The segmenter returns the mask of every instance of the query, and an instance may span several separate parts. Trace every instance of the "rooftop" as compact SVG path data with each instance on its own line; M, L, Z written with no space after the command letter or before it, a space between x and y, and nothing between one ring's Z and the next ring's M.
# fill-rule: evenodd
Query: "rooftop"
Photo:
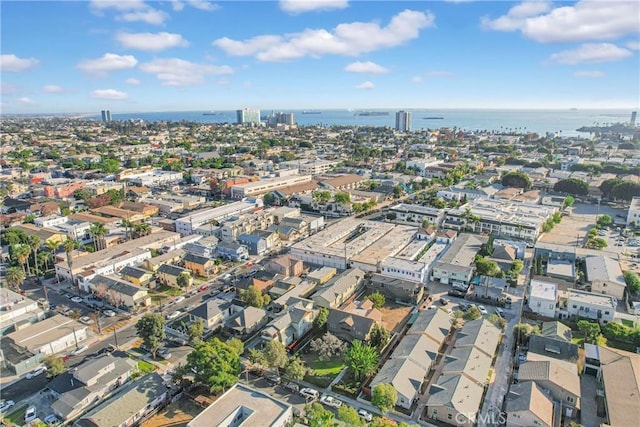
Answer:
M554 283L540 281L535 279L530 281L530 296L532 297L556 301L557 299L557 285Z
M573 289L568 289L567 294L567 299L576 302L580 302L585 304L606 306L608 308L612 308L614 311L618 303L617 302L616 298L608 295L603 295L590 292Z

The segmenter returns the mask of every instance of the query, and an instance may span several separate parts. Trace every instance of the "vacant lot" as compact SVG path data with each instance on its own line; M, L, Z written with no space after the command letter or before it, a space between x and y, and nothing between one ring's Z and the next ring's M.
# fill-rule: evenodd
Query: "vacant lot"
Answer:
M166 407L166 408L142 424L143 427L183 427L204 409L201 406L197 404L189 397L183 396L182 398Z
M414 307L410 307L389 302L386 302L384 306L378 310L383 314L383 324L386 329L392 332L399 332L404 324L403 320L405 320L413 308Z

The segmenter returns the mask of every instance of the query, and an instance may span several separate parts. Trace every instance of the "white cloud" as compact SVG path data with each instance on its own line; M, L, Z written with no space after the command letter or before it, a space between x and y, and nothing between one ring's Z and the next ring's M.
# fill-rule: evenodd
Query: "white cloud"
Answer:
M454 76L454 73L450 71L440 70L434 70L427 72L427 77L443 78L449 78Z
M155 9L144 2L140 0L92 0L90 3L90 8L93 13L103 17L105 10L113 9L117 12L116 19L121 21L130 22L145 22L152 25L162 25L169 15L163 11Z
M123 56L110 53L106 53L103 57L92 60L85 60L77 64L77 68L96 76L102 77L106 76L107 72L132 68L136 66L138 62L134 56L130 55L125 55Z
M41 89L46 93L53 94L57 94L62 93L65 91L64 90L61 86L57 85L46 85Z
M210 1L198 0L189 0L188 2L190 6L191 6L197 9L205 11L213 11L217 10L221 7L220 6L214 3L208 2Z
M20 58L14 54L2 54L0 57L0 71L5 72L18 72L26 70L35 67L39 62L36 58Z
M145 72L153 74L161 81L163 86L183 86L203 83L207 75L225 75L233 73L233 69L228 66L218 66L193 63L185 60L174 58L168 59L156 59L150 62L141 64L140 69Z
M129 78L125 80L125 83L131 85L137 85L141 84L141 81L139 79L135 78Z
M605 73L601 71L577 71L573 73L573 76L579 78L600 78L605 76Z
M548 61L552 63L567 64L572 65L582 63L598 63L615 61L623 59L633 55L631 51L617 46L610 43L601 43L597 44L584 44L577 48L572 50L567 50L552 54Z
M156 52L175 47L184 47L189 45L188 41L186 40L179 34L165 32L155 33L129 33L121 32L115 35L116 40L121 43L123 47L128 48Z
M20 86L11 83L1 82L0 85L0 93L3 95L10 95L19 93L22 91L20 87Z
M20 97L19 99L18 97L18 102L25 105L37 105L35 104L37 103L28 97Z
M183 10L185 6L183 2L174 0L171 3L172 9L175 11L181 11Z
M308 56L313 57L319 57L332 54L337 55L352 56L400 45L419 36L419 30L434 26L434 15L429 12L420 12L409 10L404 10L393 17L387 26L383 27L374 22L357 22L340 24L331 31L320 29L307 29L298 33L286 34L282 36L274 35L261 35L242 41L233 40L225 37L215 40L212 44L222 49L230 55L242 56L253 55L260 61L273 62L291 60Z
M625 44L625 45L628 49L635 50L640 50L640 42L636 41L630 41Z
M413 76L410 81L415 84L419 84L423 82L423 78L420 76Z
M96 99L117 100L124 100L128 98L128 94L114 89L99 89L91 92L91 97Z
M386 73L390 70L380 65L370 61L364 62L357 61L347 65L344 70L350 72L360 73L381 74Z
M375 86L376 85L372 82L370 81L366 81L362 83L355 86L356 89L365 90L369 90L374 88Z
M281 10L293 14L303 13L313 11L324 10L343 9L348 7L348 0L281 0L279 2Z
M485 28L501 31L520 31L527 37L536 41L545 43L552 42L564 42L598 40L611 40L629 34L637 34L640 30L640 1L604 1L582 0L573 5L557 7L551 11L549 2L543 1L527 1L511 8L507 14L495 19L484 17L481 22Z

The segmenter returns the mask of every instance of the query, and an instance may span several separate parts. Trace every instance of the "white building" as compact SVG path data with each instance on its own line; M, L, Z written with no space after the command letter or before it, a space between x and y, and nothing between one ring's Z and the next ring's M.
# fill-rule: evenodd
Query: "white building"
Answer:
M427 278L428 266L424 263L393 257L387 257L381 264L381 275L419 282L424 282Z
M184 235L193 234L195 230L203 225L214 221L219 223L226 219L236 215L256 210L263 206L261 199L248 198L243 200L214 208L199 210L184 216L175 221L176 232Z
M438 227L441 223L445 214L444 209L439 209L417 205L401 203L390 208L390 213L397 215L393 222L412 224L419 226L420 227L425 220Z
M224 222L221 228L221 241L232 242L236 241L239 235L244 234L249 234L257 230L265 230L275 222L275 216L269 211L261 211L253 213L245 214L228 220Z
M537 314L554 319L556 312L556 305L558 301L558 297L557 284L553 283L536 280L531 280L529 287L529 300L528 304L530 309Z
M74 348L87 338L87 327L84 325L68 317L58 314L51 317L14 332L6 336L18 347L26 349L34 354L42 353L48 355L58 353L70 348Z
M231 186L230 195L232 199L241 199L248 197L264 194L286 187L306 183L311 182L312 178L310 175L294 175L292 176L279 177L241 184L233 185Z
M395 129L402 132L407 132L411 131L412 121L412 116L411 112L401 110L401 111L396 112Z
M475 257L482 246L486 239L479 236L468 234L461 234L446 250L434 264L431 272L432 280L437 280L444 284L450 284L454 287L462 288L466 290L471 282L474 270L474 263Z
M610 295L620 300L624 298L626 283L618 261L608 256L588 256L585 259L586 282L591 284L591 291L597 294Z
M318 175L326 173L334 169L341 161L333 160L316 159L314 160L298 160L279 163L280 168L297 169L301 175Z
M632 198L628 211L626 224L629 226L633 223L633 225L640 226L640 197L636 196Z
M68 222L68 217L64 216L54 215L44 217L39 217L34 219L34 223L37 227L46 228L54 227Z
M423 158L421 159L415 159L407 160L406 165L407 168L413 168L418 169L421 176L425 176L428 169L442 164L442 160L434 158Z
M128 174L125 178L131 186L132 185L150 187L170 184L173 183L177 183L183 180L183 176L182 172L165 171L160 169L159 169L137 173Z
M573 289L569 289L567 293L567 300L566 313L570 317L574 317L599 321L602 325L614 320L617 301L615 297L606 295L601 295L590 292Z
M236 111L237 117L237 124L260 124L260 110L244 108Z

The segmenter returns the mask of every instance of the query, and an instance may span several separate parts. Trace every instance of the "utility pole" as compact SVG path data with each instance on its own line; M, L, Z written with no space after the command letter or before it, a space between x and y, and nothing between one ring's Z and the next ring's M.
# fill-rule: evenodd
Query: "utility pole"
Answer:
M118 341L117 339L116 328L114 325L113 329L113 333L115 341L115 347L119 349Z

